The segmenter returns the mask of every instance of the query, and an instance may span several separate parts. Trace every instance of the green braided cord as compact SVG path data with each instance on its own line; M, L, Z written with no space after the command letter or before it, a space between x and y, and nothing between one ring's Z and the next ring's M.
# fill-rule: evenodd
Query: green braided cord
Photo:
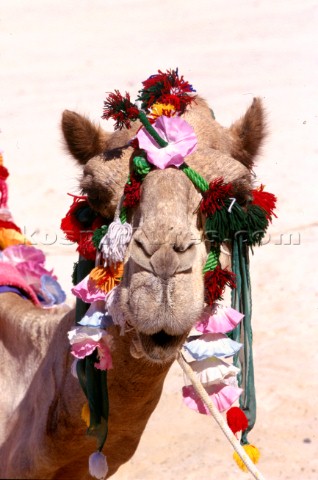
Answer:
M200 175L194 170L184 163L180 168L188 177L197 188L204 192L208 190L209 189L209 185L207 181Z
M146 115L143 111L140 111L138 116L143 125L148 133L152 136L159 146L161 148L168 146L168 141L167 143L164 139L163 140L154 128L153 128Z
M143 157L139 156L135 156L133 160L134 166L134 171L139 175L143 177L147 175L151 170L151 167L147 160Z
M220 253L219 248L215 248L213 247L209 253L208 256L207 260L203 269L203 273L206 273L207 271L211 271L215 269L218 264L219 254Z
M126 207L122 207L119 217L122 224L126 223L127 221L127 209Z
M244 348L234 357L234 365L238 367L241 371L238 376L238 384L243 390L240 399L240 406L248 418L248 428L242 433L241 440L241 444L249 444L247 436L254 426L256 418L256 400L254 380L254 374L252 344L253 339L251 321L252 308L249 270L248 249L241 235L234 237L233 243L232 262L232 269L236 276L236 280L237 288L232 290L232 299L231 306L242 313L244 317L240 324L229 334L230 338L244 344Z

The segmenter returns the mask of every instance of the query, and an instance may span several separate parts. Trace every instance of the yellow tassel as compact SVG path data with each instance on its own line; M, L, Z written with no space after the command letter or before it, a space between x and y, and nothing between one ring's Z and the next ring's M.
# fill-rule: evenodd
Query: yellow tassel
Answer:
M82 421L83 420L86 424L88 428L90 424L90 412L88 403L87 402L83 405L82 409L81 414Z
M242 446L248 456L250 457L251 461L255 464L259 461L260 455L258 448L250 444L247 444ZM244 471L245 472L249 471L248 470L244 463L236 452L233 455L233 457L240 469Z

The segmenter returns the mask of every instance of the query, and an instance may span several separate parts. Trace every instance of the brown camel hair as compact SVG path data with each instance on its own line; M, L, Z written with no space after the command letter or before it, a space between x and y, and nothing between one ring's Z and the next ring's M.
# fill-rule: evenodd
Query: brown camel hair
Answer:
M129 219L135 231L126 255L123 280L119 292L119 307L126 321L126 333L120 336L119 327L115 326L110 329L113 339L112 353L114 366L108 376L110 406L109 431L104 451L108 461L110 476L134 454L145 426L160 397L165 377L181 346L204 307L204 292L202 270L207 254L207 247L202 235L203 220L198 213L200 194L183 172L174 168L154 170L144 179L140 204L130 212ZM1 421L0 478L65 479L88 479L87 458L96 448L94 439L84 435L85 427L80 417L85 399L77 381L71 374L71 358L66 334L74 323L74 312L59 308L50 311L42 310L12 293L7 293L0 296L1 341L0 346L0 371L2 386L0 417ZM228 129L221 126L214 120L205 101L200 98L183 116L193 127L198 139L197 151L185 159L187 163L209 181L222 176L225 182L233 182L237 199L243 204L251 187L251 169L264 135L264 116L260 99L255 99L245 115ZM130 169L133 149L128 143L139 127L137 122L132 129L108 134L89 120L74 112L64 111L62 128L69 151L84 168L80 185L92 208L112 220ZM228 255L221 259L221 265L228 264Z

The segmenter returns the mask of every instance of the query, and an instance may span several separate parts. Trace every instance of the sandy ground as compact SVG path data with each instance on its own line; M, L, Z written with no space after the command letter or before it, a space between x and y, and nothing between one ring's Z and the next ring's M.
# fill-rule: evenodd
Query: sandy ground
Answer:
M262 457L259 466L266 478L276 480L318 480L317 398L318 394L317 313L315 246L317 239L317 191L316 182L318 109L317 76L317 2L308 0L195 0L115 0L0 0L0 148L4 150L6 164L10 171L10 205L17 222L47 255L49 265L53 266L68 294L70 304L70 273L76 256L72 247L64 245L58 226L70 203L66 192L76 193L79 170L63 150L59 127L61 112L66 108L88 114L92 119L100 120L105 93L116 88L130 91L134 99L143 79L160 69L179 67L180 71L211 104L220 123L228 125L242 114L255 96L262 97L267 110L269 135L256 172L262 182L279 197L278 218L271 227L267 245L256 250L252 263L254 295L254 341L258 407L258 422L249 439L261 449ZM244 479L250 476L239 471L231 459L231 448L212 420L189 411L182 404L180 391L183 384L182 375L176 364L169 374L159 406L150 421L134 458L113 477L117 480L196 479Z

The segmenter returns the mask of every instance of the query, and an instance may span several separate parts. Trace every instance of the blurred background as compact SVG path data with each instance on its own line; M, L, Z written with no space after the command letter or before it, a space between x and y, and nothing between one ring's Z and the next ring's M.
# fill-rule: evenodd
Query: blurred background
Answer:
M316 480L318 476L317 399L318 390L316 245L317 241L317 133L318 122L317 55L318 3L310 0L196 0L88 0L1 0L0 8L0 148L4 153L4 162L9 171L9 204L16 222L47 255L47 264L55 270L72 304L70 275L77 256L73 246L65 245L58 225L71 203L67 193L76 193L80 170L64 150L60 127L61 114L65 108L81 112L111 131L112 123L101 120L103 101L110 90L128 91L135 98L143 80L160 69L176 68L211 105L219 122L226 127L243 114L255 96L262 97L267 114L268 135L255 170L260 182L278 196L278 217L271 226L267 244L256 250L252 262L254 314L254 340L258 419L249 439L261 450L260 469L268 479ZM250 476L239 471L232 459L231 447L211 419L187 410L181 399L182 375L176 364L168 376L160 404L150 421L135 457L114 476L115 480L198 479L242 479Z

